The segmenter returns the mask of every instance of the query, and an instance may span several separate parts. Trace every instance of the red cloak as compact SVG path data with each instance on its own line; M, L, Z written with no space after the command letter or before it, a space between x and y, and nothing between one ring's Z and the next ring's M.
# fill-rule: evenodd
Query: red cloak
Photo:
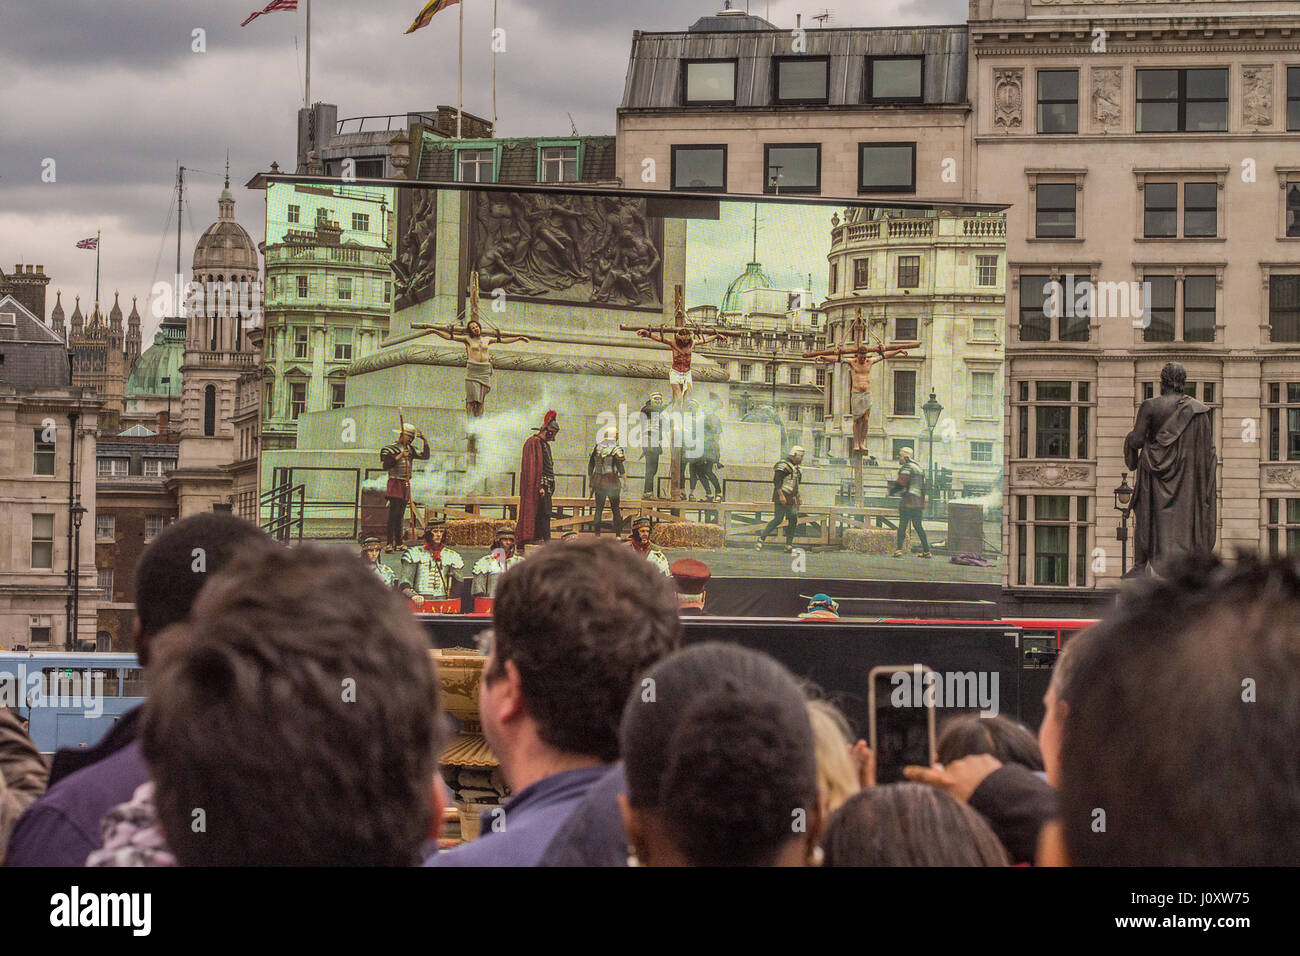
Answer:
M515 532L517 541L521 545L535 540L535 526L538 502L541 495L541 480L543 472L543 447L540 435L533 435L526 440L523 446L520 474L518 518Z

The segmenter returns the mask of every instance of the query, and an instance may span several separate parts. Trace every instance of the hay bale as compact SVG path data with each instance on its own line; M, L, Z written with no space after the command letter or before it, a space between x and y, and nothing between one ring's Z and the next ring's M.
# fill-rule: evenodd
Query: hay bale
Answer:
M843 549L858 553L879 555L890 554L895 550L896 538L896 532L887 529L871 528L862 529L850 528L843 532Z
M448 520L446 538L448 545L464 547L491 547L496 528L504 522L500 519L480 518Z
M722 548L724 541L724 532L722 527L716 524L685 521L660 522L654 527L651 538L652 544L664 548L676 548L697 550L701 549Z

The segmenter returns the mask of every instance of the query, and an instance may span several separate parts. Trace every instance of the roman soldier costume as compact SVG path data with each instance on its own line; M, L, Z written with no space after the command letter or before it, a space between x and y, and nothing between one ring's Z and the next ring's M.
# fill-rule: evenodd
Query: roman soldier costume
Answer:
M625 451L617 442L611 439L604 439L595 445L589 458L588 469L590 483L595 502L594 528L597 537L601 534L603 513L607 500L612 509L615 533L618 534L622 524L620 505L622 479L625 473Z
M385 496L388 505L387 538L387 550L393 551L400 550L403 540L402 525L411 500L410 486L413 460L428 460L430 456L429 445L413 424L407 423L398 433L399 439L381 449L381 465L388 474ZM420 451L416 451L414 445L418 434L422 447Z
M559 430L556 411L546 412L543 425L524 443L521 460L518 515L516 537L521 546L537 541L550 541L550 523L552 511L552 499L555 489L555 479L551 445Z
M399 585L397 574L379 559L379 553L381 549L380 539L376 536L367 536L362 543L363 554L377 576L388 586L396 589ZM373 551L374 559L370 559Z
M459 553L444 544L440 537L435 543L435 532L443 531L445 527L442 521L431 521L426 529L423 544L407 549L402 558L403 571L408 590L426 600L446 600L453 597L453 589L457 574L464 566L463 558Z
M652 518L641 516L634 520L632 526L632 534L628 543L634 550L645 558L666 576L671 577L670 565L662 551L654 548L650 543L649 539L653 524ZM645 528L644 542L641 540L640 529Z
M497 530L491 551L476 562L471 571L473 576L472 595L477 598L482 597L493 598L501 576L508 570L524 560L524 556L514 552L515 536L513 526L503 525Z

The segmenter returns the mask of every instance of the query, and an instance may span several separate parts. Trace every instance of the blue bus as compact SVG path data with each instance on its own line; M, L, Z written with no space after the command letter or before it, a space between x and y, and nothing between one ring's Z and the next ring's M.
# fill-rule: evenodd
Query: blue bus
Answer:
M29 734L39 750L47 755L63 747L88 747L98 742L122 715L145 700L143 673L133 653L80 652L27 652L0 652L0 706L7 707L29 722Z

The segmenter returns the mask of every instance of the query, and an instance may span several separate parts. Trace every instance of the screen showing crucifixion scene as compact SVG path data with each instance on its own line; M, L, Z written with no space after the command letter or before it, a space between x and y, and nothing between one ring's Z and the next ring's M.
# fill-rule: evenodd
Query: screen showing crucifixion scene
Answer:
M685 588L700 579L708 614L881 618L878 601L915 587L918 600L974 601L1003 577L1003 359L1005 231L1001 214L991 210L587 189L503 188L449 184L403 187L285 179L268 185L264 400L260 477L264 524L287 523L295 536L353 541L425 613L481 613L490 608L496 577L537 549L573 536L608 536L625 541ZM1050 560L1050 542L1038 541L1038 560Z

